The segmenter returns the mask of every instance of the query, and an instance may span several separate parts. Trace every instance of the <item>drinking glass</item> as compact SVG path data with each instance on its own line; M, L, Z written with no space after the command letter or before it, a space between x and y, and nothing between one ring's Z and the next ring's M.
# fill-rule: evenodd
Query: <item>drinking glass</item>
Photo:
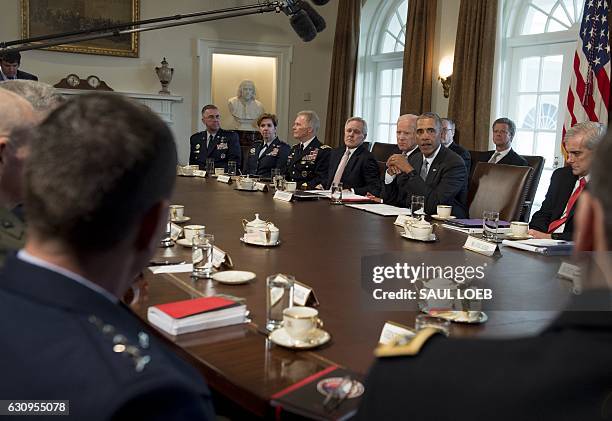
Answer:
M415 330L419 331L425 328L430 327L440 330L444 335L449 336L450 330L450 321L445 319L424 314L420 314L416 316L415 326Z
M499 221L499 212L493 211L483 211L483 238L489 240L497 240L498 227Z
M236 161L228 161L227 170L227 174L230 176L235 176L237 173Z
M273 181L275 190L278 191L284 191L285 187L285 179L283 175L279 172L278 174L273 176Z
M210 234L197 234L199 235L194 235L192 243L192 257L193 269L192 276L199 278L209 278L212 276L213 268L213 260L214 236Z
M331 188L331 202L332 204L341 205L342 203L342 197L343 183L339 182L337 183L332 183Z
M206 176L211 176L215 174L215 164L214 159L210 159L210 158L206 160L205 165Z
M425 199L424 196L412 195L410 204L411 212L413 218L419 218L420 220L424 220L425 213L424 206Z
M283 317L283 310L293 306L294 277L290 275L280 274L276 274L267 277L266 284L266 301L267 315L266 330L271 331L277 329L282 325Z

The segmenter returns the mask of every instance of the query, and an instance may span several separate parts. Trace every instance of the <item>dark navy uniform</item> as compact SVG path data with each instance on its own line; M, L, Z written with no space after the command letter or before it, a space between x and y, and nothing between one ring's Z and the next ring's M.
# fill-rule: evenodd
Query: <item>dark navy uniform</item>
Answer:
M249 151L247 162L245 163L244 172L246 174L256 175L264 177L271 177L271 172L272 168L279 168L284 174L289 153L291 148L287 143L283 142L277 137L273 140L260 157L261 150L265 145L263 141L256 141L253 146Z
M219 129L212 141L207 148L207 137L208 135L206 131L196 133L190 137L190 152L189 165L199 165L201 169L205 169L206 159L214 159L215 163L215 168L222 168L227 169L227 161L236 161L237 168L241 168L241 151L239 139L237 133L230 131Z
M2 207L0 207L0 266L2 266L7 254L12 251L22 248L25 243L25 224L20 216L21 212L21 206L12 211Z
M288 180L297 182L298 188L307 189L313 189L319 184L323 186L326 183L331 148L327 145L323 145L316 136L303 151L301 148L302 144L299 143L293 146L289 155L287 163L286 176Z
M148 334L145 325L123 305L114 303L103 295L59 273L26 262L11 255L0 273L0 320L4 320L0 342L0 396L4 399L22 400L29 399L69 400L70 416L80 420L140 419L155 420L191 420L214 419L210 392L199 374L191 367L177 357L152 335Z

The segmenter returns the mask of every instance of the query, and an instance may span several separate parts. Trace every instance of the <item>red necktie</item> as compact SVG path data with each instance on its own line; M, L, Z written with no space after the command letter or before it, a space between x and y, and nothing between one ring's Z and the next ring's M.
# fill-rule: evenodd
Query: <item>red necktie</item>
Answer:
M566 209L563 215L558 219L550 223L548 229L548 233L553 233L555 230L566 222L568 218L568 216L579 196L586 184L586 180L585 177L582 177L579 182L579 185L570 197L567 203Z

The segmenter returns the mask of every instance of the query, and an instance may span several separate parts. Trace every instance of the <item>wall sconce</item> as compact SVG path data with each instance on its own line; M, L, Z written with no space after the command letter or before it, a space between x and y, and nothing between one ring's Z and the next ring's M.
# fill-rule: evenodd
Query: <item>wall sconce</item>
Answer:
M449 98L449 94L451 86L451 78L453 71L453 56L446 56L440 61L439 68L439 75L438 80L440 80L443 88L443 93L445 98Z

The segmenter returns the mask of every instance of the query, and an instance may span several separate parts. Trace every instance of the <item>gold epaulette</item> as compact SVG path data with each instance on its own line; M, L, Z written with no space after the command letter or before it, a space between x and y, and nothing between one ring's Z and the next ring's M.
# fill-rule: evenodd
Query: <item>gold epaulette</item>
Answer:
M323 144L320 148L323 149L332 149L331 146Z
M374 355L379 358L402 356L413 356L418 354L423 346L432 336L442 332L440 330L429 327L419 331L407 344L397 345L398 344L380 345L374 350Z

